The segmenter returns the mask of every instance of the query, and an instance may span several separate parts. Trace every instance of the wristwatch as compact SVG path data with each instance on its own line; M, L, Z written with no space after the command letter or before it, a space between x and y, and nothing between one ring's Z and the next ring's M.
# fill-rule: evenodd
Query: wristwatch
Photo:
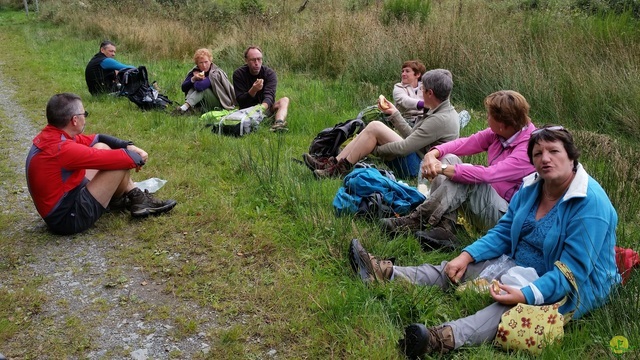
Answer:
M444 170L448 168L448 164L441 164L441 169L443 173L444 171Z

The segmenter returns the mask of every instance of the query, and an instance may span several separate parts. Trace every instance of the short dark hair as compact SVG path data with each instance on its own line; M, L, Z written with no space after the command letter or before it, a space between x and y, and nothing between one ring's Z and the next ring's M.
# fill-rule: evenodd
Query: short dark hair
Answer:
M61 93L52 96L49 100L46 107L46 115L48 123L49 124L58 128L64 128L69 122L74 115L80 113L81 103L81 97L72 93Z
M431 89L438 100L443 101L448 99L451 93L453 86L452 74L449 70L443 69L435 69L427 71L422 77L423 89L425 92Z
M109 45L111 45L115 47L116 45L112 42L109 40L105 40L103 41L102 41L100 45L100 49L102 49Z
M532 165L533 165L533 150L534 146L542 141L549 142L553 142L558 141L562 142L569 159L574 161L573 171L576 172L579 161L580 151L575 144L573 137L569 131L563 127L549 124L542 127L532 132L528 143L527 154Z
M407 67L413 70L414 74L418 74L423 75L426 71L426 69L424 65L418 60L408 60L403 63L401 69L407 68Z
M255 49L261 52L261 54L264 54L260 47L254 45L250 45L252 46L247 47L243 54L245 59L247 58L248 51Z

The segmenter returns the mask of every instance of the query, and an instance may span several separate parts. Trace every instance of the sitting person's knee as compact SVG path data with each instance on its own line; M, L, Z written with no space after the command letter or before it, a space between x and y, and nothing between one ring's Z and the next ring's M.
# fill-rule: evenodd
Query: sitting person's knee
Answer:
M281 98L273 105L279 108L287 108L289 103L289 99L288 97L285 97Z
M440 160L441 162L447 164L458 164L463 163L462 161L457 155L453 154L445 154Z
M92 146L92 147L96 149L102 149L109 150L112 148L107 145L107 144L100 142L97 143Z

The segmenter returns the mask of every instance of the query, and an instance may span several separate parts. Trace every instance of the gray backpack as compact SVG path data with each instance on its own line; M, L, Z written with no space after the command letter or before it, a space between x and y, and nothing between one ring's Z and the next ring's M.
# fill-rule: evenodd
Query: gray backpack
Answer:
M222 117L217 124L213 124L212 132L216 132L221 135L228 135L238 137L242 136L256 130L259 124L264 120L265 116L263 107L260 104L255 106L238 110Z

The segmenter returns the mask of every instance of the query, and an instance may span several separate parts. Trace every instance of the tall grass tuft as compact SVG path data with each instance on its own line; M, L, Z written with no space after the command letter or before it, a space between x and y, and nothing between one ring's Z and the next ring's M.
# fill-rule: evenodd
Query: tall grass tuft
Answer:
M422 24L426 23L431 10L431 0L384 0L383 10L381 16L381 21L384 25L388 26L396 22L413 22L414 20Z

